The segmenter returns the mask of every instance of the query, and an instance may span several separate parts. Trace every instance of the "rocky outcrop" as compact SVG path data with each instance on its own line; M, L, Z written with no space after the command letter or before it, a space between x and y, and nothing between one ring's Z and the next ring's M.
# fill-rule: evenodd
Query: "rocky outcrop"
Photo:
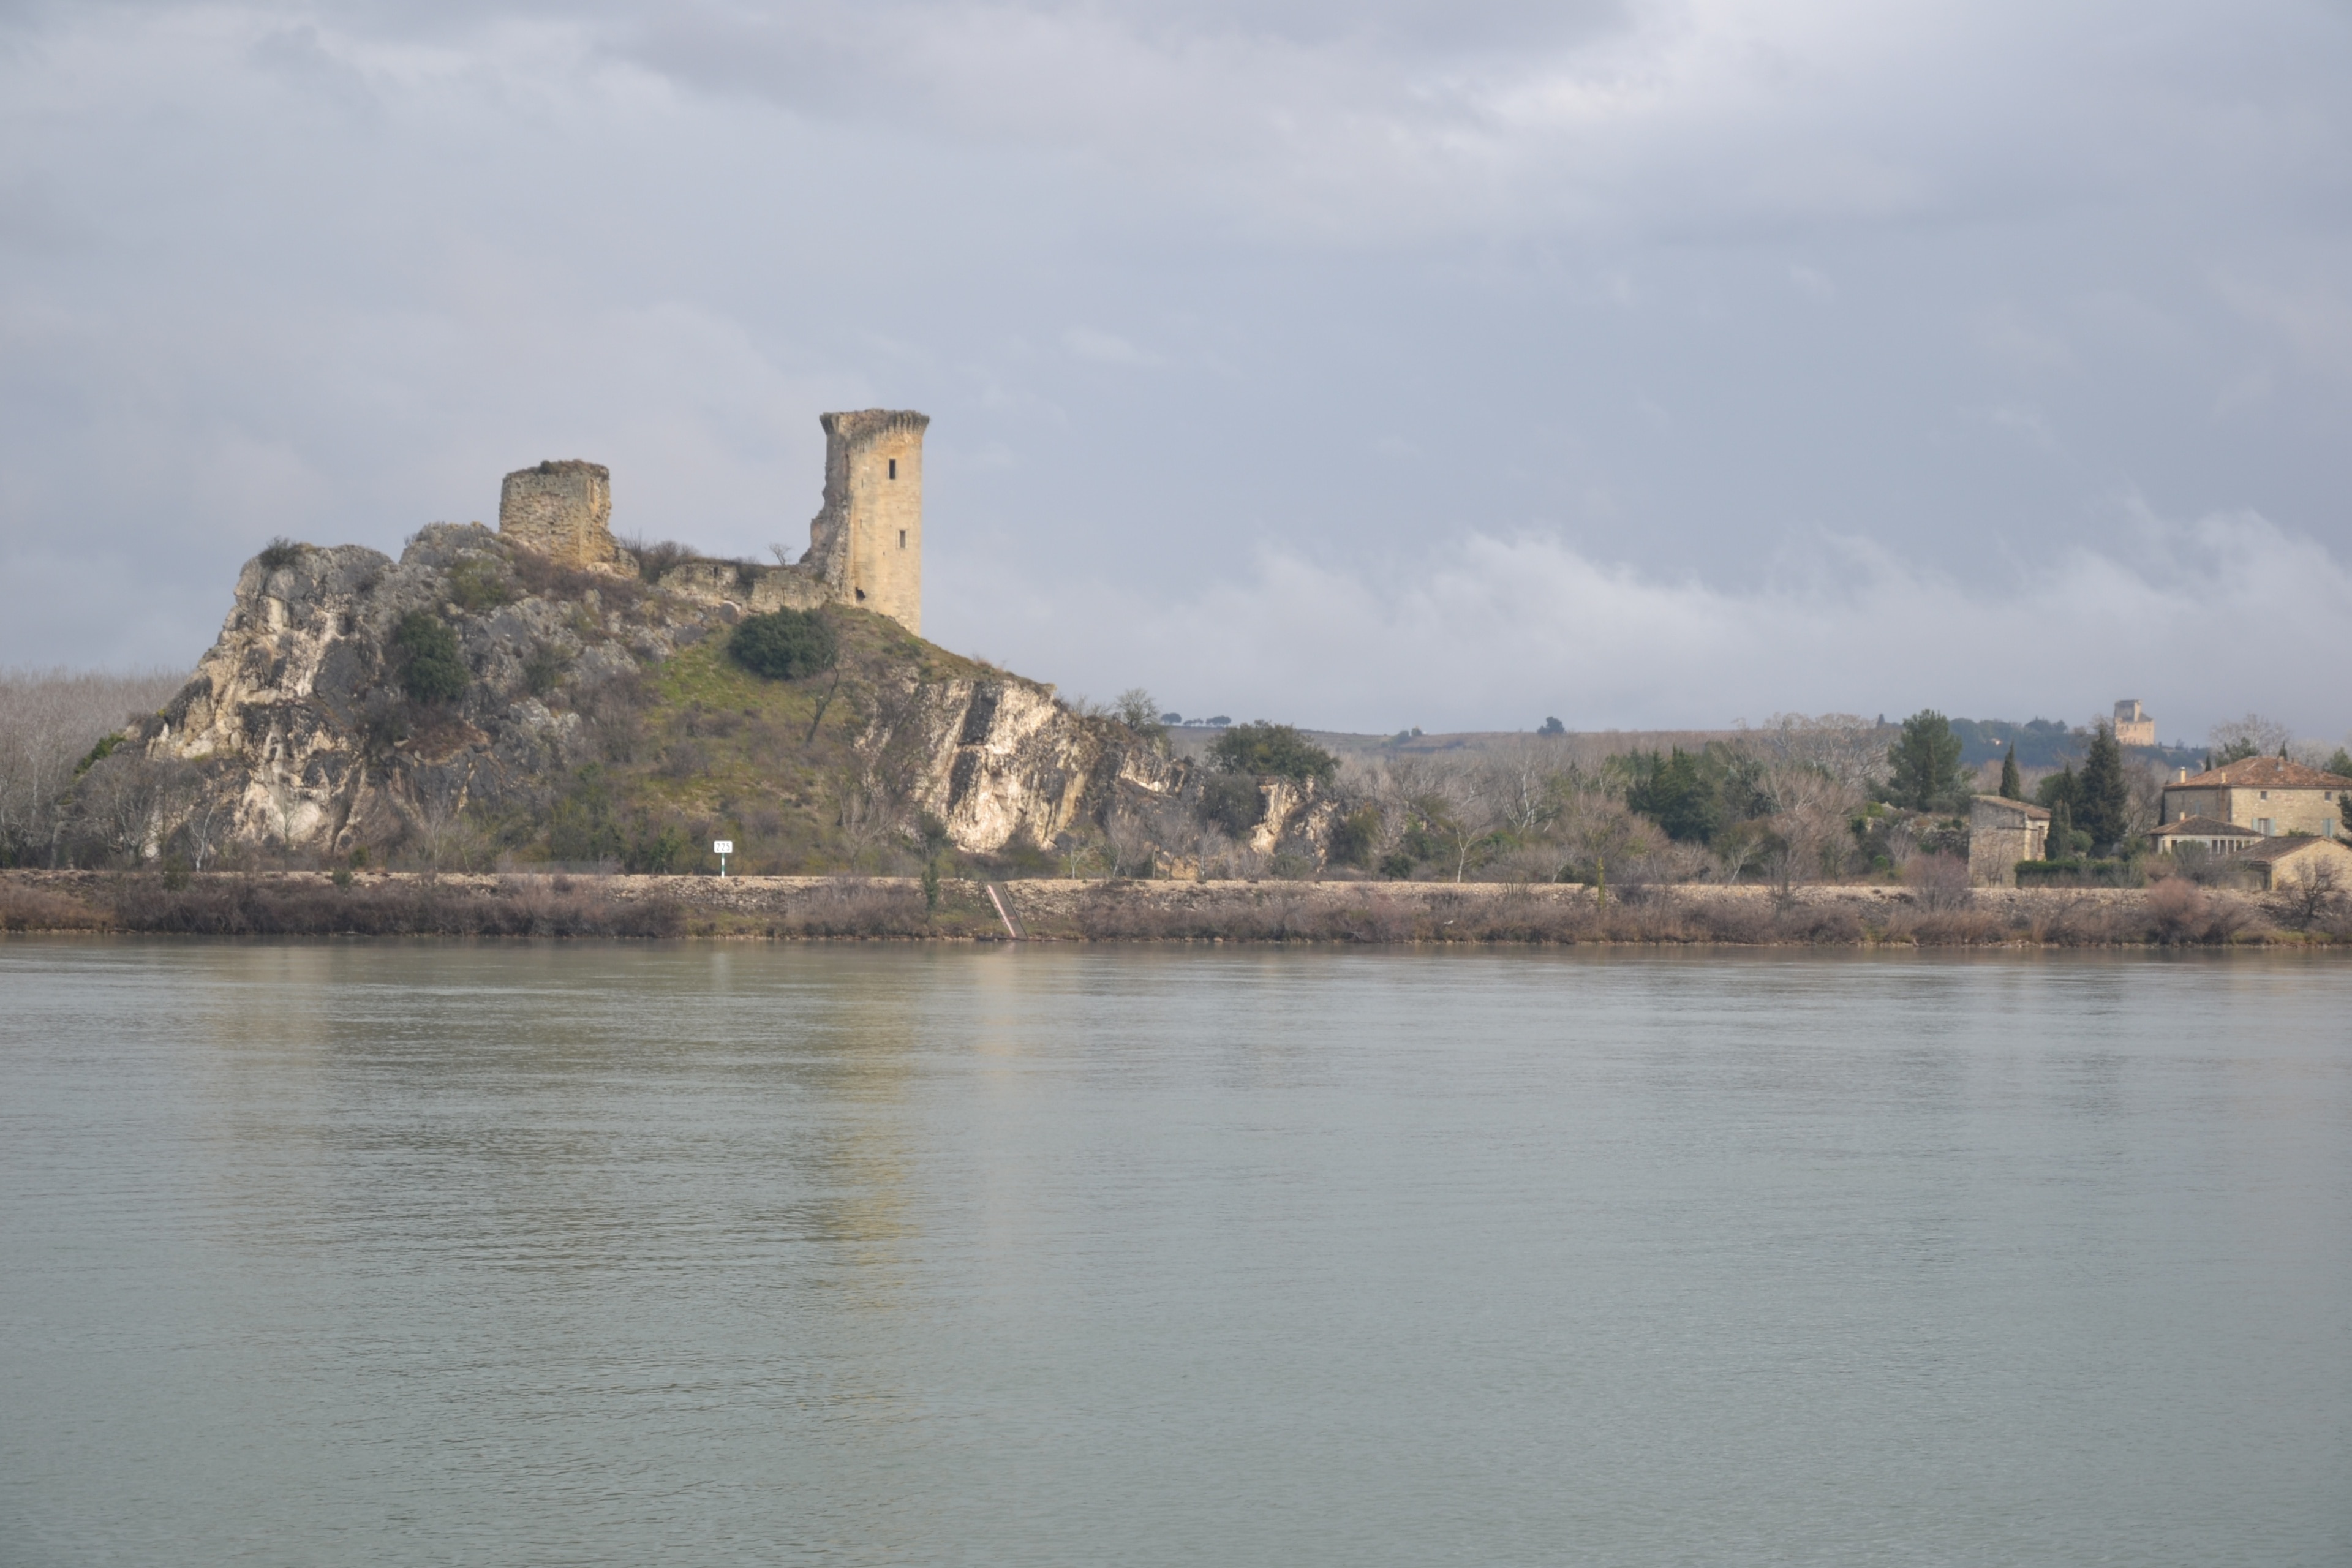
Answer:
M574 694L637 670L641 658L676 646L683 626L658 621L632 624L607 598L627 591L620 580L579 578L560 596L518 593L509 563L515 550L478 526L436 525L418 533L397 563L364 546L282 548L247 563L221 634L184 688L141 735L147 758L202 764L207 781L194 805L225 812L227 839L337 853L357 843L391 841L501 797L527 799L561 766L583 721L577 710L556 711L533 687L554 688L541 672L559 670ZM393 638L404 616L418 610L440 616L454 631L473 679L461 701L421 712L399 695Z
M198 818L215 845L250 844L335 857L362 847L412 853L468 820L501 822L522 859L566 788L592 763L616 786L674 803L694 793L690 751L616 748L615 704L636 703L627 723L659 731L682 698L658 690L669 664L811 576L697 561L675 568L651 587L635 577L576 568L477 525L433 525L415 535L398 561L364 547L278 546L245 565L219 637L181 691L92 776L138 762L173 769L180 784L155 804L150 854ZM929 814L960 850L991 856L1021 846L1045 851L1071 835L1155 853L1165 870L1199 864L1203 777L1116 722L1073 712L1051 688L931 648L880 617L836 606L824 610L853 634L840 670L819 702L813 680L796 688L814 737L830 711L846 724L821 791L795 785L803 809L825 815L803 839L862 824L906 841ZM1319 857L1333 806L1311 789L1269 781L1246 846L1259 855ZM449 630L468 678L455 699L422 702L404 692L402 626L418 616Z

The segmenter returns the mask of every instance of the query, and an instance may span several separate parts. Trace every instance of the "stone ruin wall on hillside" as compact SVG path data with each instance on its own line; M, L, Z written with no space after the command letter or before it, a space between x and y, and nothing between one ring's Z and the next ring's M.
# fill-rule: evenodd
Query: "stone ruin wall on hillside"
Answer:
M922 447L929 416L911 410L869 410L820 416L828 440L823 503L810 525L810 546L800 562L788 566L704 559L685 560L663 572L658 586L684 596L757 613L835 603L858 606L889 616L919 636L921 626ZM612 536L610 470L603 465L574 459L548 461L507 475L502 485L499 533L575 568L626 571L633 560Z

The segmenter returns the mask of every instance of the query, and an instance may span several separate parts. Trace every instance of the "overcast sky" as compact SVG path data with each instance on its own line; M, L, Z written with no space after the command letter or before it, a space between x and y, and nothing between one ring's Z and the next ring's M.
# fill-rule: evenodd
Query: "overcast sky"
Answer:
M736 554L804 544L821 487L821 410L883 405L929 412L926 632L1097 698L1141 683L1173 709L1352 728L1717 725L1787 710L2084 719L2121 696L2145 700L2168 740L2255 708L2330 738L2352 724L2352 10L2335 3L1471 0L828 0L809 4L0 4L0 663L190 664L216 634L237 565L272 534L396 550L423 522L494 519L501 473L550 457L612 467L617 529Z

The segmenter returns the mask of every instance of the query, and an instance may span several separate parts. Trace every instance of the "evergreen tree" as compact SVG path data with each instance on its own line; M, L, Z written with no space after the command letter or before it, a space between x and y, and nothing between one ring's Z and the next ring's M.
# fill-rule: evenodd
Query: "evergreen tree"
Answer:
M2071 814L2083 830L2090 835L2095 850L2109 850L2120 845L2126 835L2128 795L2120 748L2109 725L2098 725L2088 749Z
M2054 861L2071 858L2073 829L2070 805L2067 800L2061 799L2052 808L2052 819L2045 845L2045 859Z
M2352 777L2352 752L2340 745L2326 765L2325 771L2341 777Z
M2053 809L2062 803L2071 805L2078 794L2078 780L2069 762L2060 773L2045 775L2037 787L2035 804Z
M1966 781L1959 765L1962 743L1943 714L1926 709L1904 721L1900 736L1889 749L1888 759L1891 768L1890 796L1895 804L1921 811L1933 811L1966 794Z
M1653 753L1636 759L1637 773L1626 793L1628 809L1656 821L1674 840L1707 842L1721 823L1716 793L1702 773L1697 758L1677 747L1664 760Z
M2012 742L2004 758L1998 795L2006 799L2022 801L2021 777L2016 759L2015 746Z

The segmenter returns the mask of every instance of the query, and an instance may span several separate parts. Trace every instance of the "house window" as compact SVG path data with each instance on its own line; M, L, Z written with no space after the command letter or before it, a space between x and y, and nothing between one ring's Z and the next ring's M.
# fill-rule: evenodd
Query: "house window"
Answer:
M2266 837L2273 835L2273 819L2267 817L2257 817L2255 826L2259 834Z
M898 478L898 460L894 458L887 460L887 479L894 480Z

